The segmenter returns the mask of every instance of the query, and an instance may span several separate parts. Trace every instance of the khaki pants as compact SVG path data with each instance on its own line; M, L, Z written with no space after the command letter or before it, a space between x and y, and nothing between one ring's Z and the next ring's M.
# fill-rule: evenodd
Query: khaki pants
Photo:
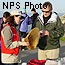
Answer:
M59 48L55 49L49 50L42 50L38 49L38 60L42 60L51 59L55 59L59 57Z

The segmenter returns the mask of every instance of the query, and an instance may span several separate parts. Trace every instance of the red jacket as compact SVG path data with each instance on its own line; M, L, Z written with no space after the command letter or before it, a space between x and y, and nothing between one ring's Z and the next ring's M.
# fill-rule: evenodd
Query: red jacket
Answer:
M13 54L17 55L19 51L19 47L12 49L5 48L7 47L5 46L2 34L1 35L1 52L4 53L9 54ZM6 24L3 28L7 26L10 26L11 29L13 34L12 42L17 41L19 41L19 39L16 31L13 27L8 24Z

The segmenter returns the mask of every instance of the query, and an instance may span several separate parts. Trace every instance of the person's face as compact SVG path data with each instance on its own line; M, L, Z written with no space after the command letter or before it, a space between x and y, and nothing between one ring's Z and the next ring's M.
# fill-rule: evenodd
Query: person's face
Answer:
M22 17L17 15L15 16L14 17L15 23L18 24L20 23L20 18Z
M32 11L32 15L33 14L36 12Z
M45 8L42 8L42 10L44 17L48 17L51 13L51 11L52 11L50 7L47 6L46 10Z
M6 18L4 16L3 18L4 24L6 22Z

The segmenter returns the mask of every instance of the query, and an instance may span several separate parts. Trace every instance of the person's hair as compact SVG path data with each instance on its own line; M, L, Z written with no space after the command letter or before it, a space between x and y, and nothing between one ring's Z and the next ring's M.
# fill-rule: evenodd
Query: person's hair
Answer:
M14 23L14 16L11 16L7 18L6 23L8 22L9 25L13 25Z
M30 10L36 12L35 8L33 8Z
M8 22L9 25L14 25L15 22L14 17L15 16L11 16L7 18L6 23ZM15 15L17 17L21 15Z
M45 2L42 6L42 8L46 9L47 7L48 5L52 11L52 4L49 2Z
M3 17L7 19L10 15L10 13L6 11L5 13L4 11Z

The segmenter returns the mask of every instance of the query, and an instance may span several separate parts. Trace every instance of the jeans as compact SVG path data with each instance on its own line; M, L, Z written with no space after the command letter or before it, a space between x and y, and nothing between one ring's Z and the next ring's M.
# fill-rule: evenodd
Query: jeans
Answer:
M1 64L4 65L18 65L18 63L13 63L15 64Z

